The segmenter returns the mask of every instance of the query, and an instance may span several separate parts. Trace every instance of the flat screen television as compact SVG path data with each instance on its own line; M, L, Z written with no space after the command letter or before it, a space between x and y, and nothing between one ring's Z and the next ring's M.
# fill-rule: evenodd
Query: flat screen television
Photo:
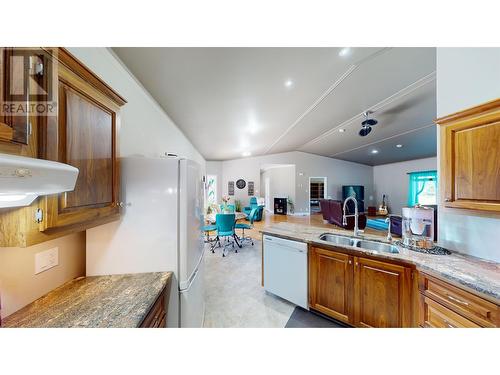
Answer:
M342 187L342 197L343 201L350 196L354 196L354 197L358 202L358 209L359 213L364 212L364 186L358 185L346 185ZM354 209L354 204L351 200L347 205L348 214L353 214L355 210Z

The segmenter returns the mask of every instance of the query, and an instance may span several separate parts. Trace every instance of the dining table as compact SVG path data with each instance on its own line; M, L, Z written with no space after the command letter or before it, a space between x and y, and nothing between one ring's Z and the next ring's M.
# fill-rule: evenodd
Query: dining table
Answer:
M211 223L211 224L215 224L216 220L216 214L218 213L210 213L212 214L207 214L206 217L207 221ZM242 212L234 212L235 216L235 221L237 221L243 219L247 217L247 214L246 214ZM221 213L224 214L233 214L231 213Z

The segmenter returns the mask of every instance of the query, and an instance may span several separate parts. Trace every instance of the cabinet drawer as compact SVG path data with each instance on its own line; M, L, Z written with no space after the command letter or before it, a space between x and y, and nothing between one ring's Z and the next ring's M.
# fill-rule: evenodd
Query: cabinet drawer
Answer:
M166 294L166 290L163 290L151 309L145 318L140 326L142 328L166 328L165 322L166 318L165 307Z
M423 294L444 306L484 327L496 327L498 324L499 314L497 305L472 294L468 292L437 279L426 275L421 275L420 284L420 290Z
M421 295L423 307L423 314L421 324L422 327L437 328L480 328L480 326L445 307L425 296Z

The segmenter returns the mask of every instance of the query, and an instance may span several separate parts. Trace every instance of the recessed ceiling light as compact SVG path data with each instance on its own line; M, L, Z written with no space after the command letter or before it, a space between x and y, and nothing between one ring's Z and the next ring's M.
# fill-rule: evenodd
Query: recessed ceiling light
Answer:
M251 152L247 151L246 151L242 153L242 156L245 157L251 156Z
M289 79L288 79L284 82L284 86L287 88L289 88L293 87L294 83L293 80Z
M401 148L404 146L401 144L397 144L396 146L397 148Z
M340 133L344 133L346 130L347 129L341 128L339 130Z
M374 149L370 152L373 154L377 154L379 151L375 149Z
M351 48L349 47L346 47L342 48L339 52L339 56L344 57L348 56L351 52Z

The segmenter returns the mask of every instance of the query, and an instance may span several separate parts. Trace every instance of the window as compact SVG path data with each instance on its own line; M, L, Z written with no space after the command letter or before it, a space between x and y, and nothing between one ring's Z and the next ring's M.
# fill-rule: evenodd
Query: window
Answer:
M207 206L217 204L217 176L215 175L208 175L207 178Z
M412 207L418 204L423 205L437 205L437 171L423 171L421 172L415 172L409 173L409 183L408 206Z

